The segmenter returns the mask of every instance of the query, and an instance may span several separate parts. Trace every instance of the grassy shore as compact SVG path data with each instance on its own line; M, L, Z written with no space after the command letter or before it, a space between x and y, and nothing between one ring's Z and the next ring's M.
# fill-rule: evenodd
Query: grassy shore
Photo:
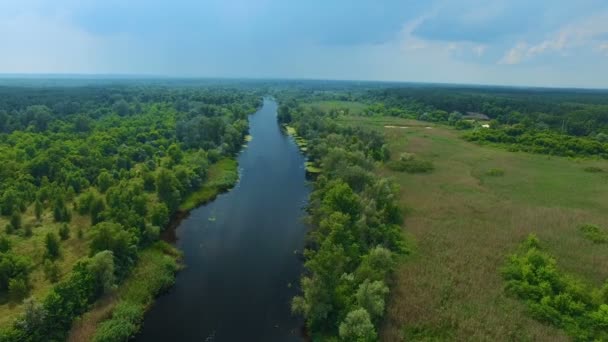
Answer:
M180 252L172 246L164 242L160 241L140 253L140 257L135 267L129 276L116 290L97 301L90 311L74 322L68 340L73 342L86 341L92 341L96 334L98 339L107 330L119 330L128 337L138 331L143 320L143 316L148 307L152 304L154 297L171 286L174 281L174 275L179 267L178 261L180 257ZM119 317L112 316L118 306L127 306L135 308L137 313L136 317L132 317L130 322L117 321ZM111 329L118 326L127 326L127 329Z
M179 208L180 211L186 212L191 210L214 199L219 194L232 188L238 180L238 164L236 160L232 158L225 158L213 164L209 167L208 176L207 180L201 189L191 194L182 203Z
M396 180L401 186L401 205L406 211L404 230L416 244L413 255L400 266L382 334L383 340L535 340L550 341L569 340L564 332L530 318L523 302L505 295L500 269L505 265L506 258L529 233L536 233L551 254L557 257L559 269L597 288L608 278L608 252L605 244L594 244L581 233L580 226L589 223L608 228L608 174L585 172L589 167L608 169L607 161L562 158L508 151L490 146L479 146L459 139L460 132L447 127L396 118L342 118L343 123L373 127L385 133L394 160L403 152L414 153L418 159L433 161L436 170L427 174L401 173L382 168L377 171Z

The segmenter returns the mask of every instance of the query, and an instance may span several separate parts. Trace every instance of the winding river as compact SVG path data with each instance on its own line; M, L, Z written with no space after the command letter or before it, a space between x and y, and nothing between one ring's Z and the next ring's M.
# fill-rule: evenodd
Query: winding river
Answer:
M301 320L290 314L290 299L295 295L302 264L295 251L302 251L306 231L302 219L309 191L305 179L304 158L291 138L282 133L276 119L277 103L267 97L261 109L249 117L250 131L253 139L238 157L241 179L234 189L218 197L215 201L194 210L176 229L177 247L183 251L186 268L178 273L174 287L166 294L158 298L146 316L141 334L137 337L138 341L299 341Z

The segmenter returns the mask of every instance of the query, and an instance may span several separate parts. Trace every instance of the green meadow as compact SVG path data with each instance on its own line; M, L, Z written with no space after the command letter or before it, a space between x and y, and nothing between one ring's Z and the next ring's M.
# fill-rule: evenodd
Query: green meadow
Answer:
M552 341L569 340L563 331L535 320L527 313L525 303L504 293L505 281L500 274L507 258L530 233L535 233L551 255L555 256L559 270L577 279L591 288L599 288L608 278L608 248L606 244L592 242L581 229L585 223L608 228L608 173L587 170L608 170L608 162L600 160L576 159L507 151L496 147L475 145L460 138L461 132L445 126L404 119L381 117L345 117L340 119L343 124L372 126L385 133L393 161L404 153L433 163L433 172L416 174L392 171L385 166L379 166L378 172L397 181L401 189L401 205L405 210L404 231L413 245L413 253L401 265L396 277L382 333L383 340L534 340Z

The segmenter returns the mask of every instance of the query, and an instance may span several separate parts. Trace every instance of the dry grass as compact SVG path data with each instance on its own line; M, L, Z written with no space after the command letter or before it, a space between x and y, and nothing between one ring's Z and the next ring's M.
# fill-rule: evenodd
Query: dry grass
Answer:
M12 244L12 249L16 254L28 256L32 260L33 267L30 277L30 295L38 300L43 300L54 284L46 279L43 269L44 256L45 250L44 240L47 233L52 232L58 234L59 229L62 224L54 222L50 210L45 211L40 223L36 222L32 204L23 215L23 225L32 225L32 236L28 237L12 234L8 236ZM61 256L56 260L60 269L60 280L68 275L76 263L81 257L86 256L89 250L86 236L86 232L90 224L90 218L73 213L73 218L69 225L70 229L70 235L69 239L61 242ZM9 301L6 294L0 298L0 327L10 325L22 313L23 307L21 302ZM6 224L6 218L0 217L1 236L5 233L3 228ZM76 236L79 228L83 228L84 238L80 239Z
M425 124L390 118L357 119L350 121L384 130L388 138L393 156L409 151L434 162L435 170L432 174L416 175L392 172L384 168L380 172L397 180L401 186L401 204L406 210L405 232L414 239L415 253L403 263L397 275L382 334L384 341L412 340L472 340L479 341L534 340L551 341L568 340L563 332L529 318L522 302L505 296L500 271L507 257L529 232L534 232L558 259L559 267L597 287L608 278L608 251L605 245L589 242L577 231L581 223L592 223L608 227L608 177L583 171L587 166L608 166L605 161L587 161L511 152L472 144L458 138L458 132L444 127L424 128ZM487 171L493 169L505 170L503 176L488 176ZM406 125L413 128L405 130L384 128L385 125Z

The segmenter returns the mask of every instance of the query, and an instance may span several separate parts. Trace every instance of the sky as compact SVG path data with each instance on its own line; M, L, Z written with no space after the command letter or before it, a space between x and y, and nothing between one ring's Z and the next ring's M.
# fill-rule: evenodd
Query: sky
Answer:
M305 0L129 0L0 0L0 74L114 74L193 77L336 79L566 87L608 88L608 0Z

